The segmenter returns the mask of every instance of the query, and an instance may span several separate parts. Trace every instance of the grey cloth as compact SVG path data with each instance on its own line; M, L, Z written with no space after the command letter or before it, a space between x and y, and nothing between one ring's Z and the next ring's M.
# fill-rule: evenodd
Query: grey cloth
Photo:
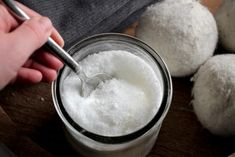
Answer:
M115 31L119 31L132 23L137 20L146 7L152 3L159 1L157 0L40 0L18 0L22 3L34 10L45 16L48 16L52 21L54 25L60 33L65 40L65 48L68 48L74 44L78 41L85 37L99 33Z
M0 141L0 157L16 157L14 153L13 155L13 152L9 149L2 143Z

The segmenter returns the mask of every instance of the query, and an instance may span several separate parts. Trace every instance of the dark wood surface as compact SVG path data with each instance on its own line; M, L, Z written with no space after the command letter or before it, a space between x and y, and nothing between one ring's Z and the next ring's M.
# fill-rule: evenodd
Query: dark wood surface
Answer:
M40 83L42 84L26 86L16 85L7 88L0 92L0 140L12 150L17 156L22 157L73 157L77 156L71 148L64 137L62 124L54 108L51 96L51 89L50 84ZM187 77L183 79L173 79L174 92L173 101L167 116L163 123L159 136L154 147L149 155L149 157L201 157L224 157L235 152L235 138L220 138L212 135L205 129L200 124L197 119L190 104L191 100L191 92L192 84Z
M57 115L52 102L50 84L41 83L40 85L28 86L15 85L7 88L0 92L0 141L10 148L18 157L72 157L79 156L72 150L64 137L62 123ZM235 152L235 137L225 138L214 136L201 126L196 117L190 104L191 100L191 92L192 84L189 78L182 79L173 79L174 94L173 101L167 116L163 123L159 136L154 147L148 156L149 157L225 157ZM202 0L203 4L207 5L214 14L220 3L220 0ZM136 23L132 27L128 28L124 32L133 36Z

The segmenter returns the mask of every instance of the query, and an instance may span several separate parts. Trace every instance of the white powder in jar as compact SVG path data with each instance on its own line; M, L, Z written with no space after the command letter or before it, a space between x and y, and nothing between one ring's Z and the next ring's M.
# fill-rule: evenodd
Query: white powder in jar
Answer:
M81 61L80 64L88 77L100 73L105 73L110 74L113 78L102 83L87 97L82 97L80 94L80 81L78 76L72 72L66 77L62 83L61 95L64 107L73 120L85 129L94 133L107 136L118 136L127 134L135 131L143 127L152 119L159 109L163 95L163 88L157 75L149 64L141 58L129 52L120 50L115 50L111 51L105 51L90 55Z

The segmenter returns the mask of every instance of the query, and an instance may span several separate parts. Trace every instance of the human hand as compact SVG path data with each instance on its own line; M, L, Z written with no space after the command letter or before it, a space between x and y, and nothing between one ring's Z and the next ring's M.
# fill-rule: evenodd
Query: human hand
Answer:
M56 77L56 71L62 67L63 63L58 59L47 51L43 49L38 49L48 40L46 39L50 36L61 46L65 45L63 39L52 25L51 21L47 18L40 15L19 3L18 4L32 19L28 20L21 24L15 19L1 3L0 0L0 89L4 88L7 84L16 80L32 83L37 83L41 81L49 82L53 81Z

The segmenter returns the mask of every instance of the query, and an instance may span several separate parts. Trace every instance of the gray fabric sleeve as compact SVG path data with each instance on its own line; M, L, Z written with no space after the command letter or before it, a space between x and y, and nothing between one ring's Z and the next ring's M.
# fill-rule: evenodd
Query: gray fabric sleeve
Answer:
M52 21L54 25L58 30L65 40L65 49L71 46L83 38L94 34L101 33L105 32L118 31L136 21L141 14L144 10L144 8L152 3L159 1L157 0L40 0L18 0L22 3L43 15L49 17Z

